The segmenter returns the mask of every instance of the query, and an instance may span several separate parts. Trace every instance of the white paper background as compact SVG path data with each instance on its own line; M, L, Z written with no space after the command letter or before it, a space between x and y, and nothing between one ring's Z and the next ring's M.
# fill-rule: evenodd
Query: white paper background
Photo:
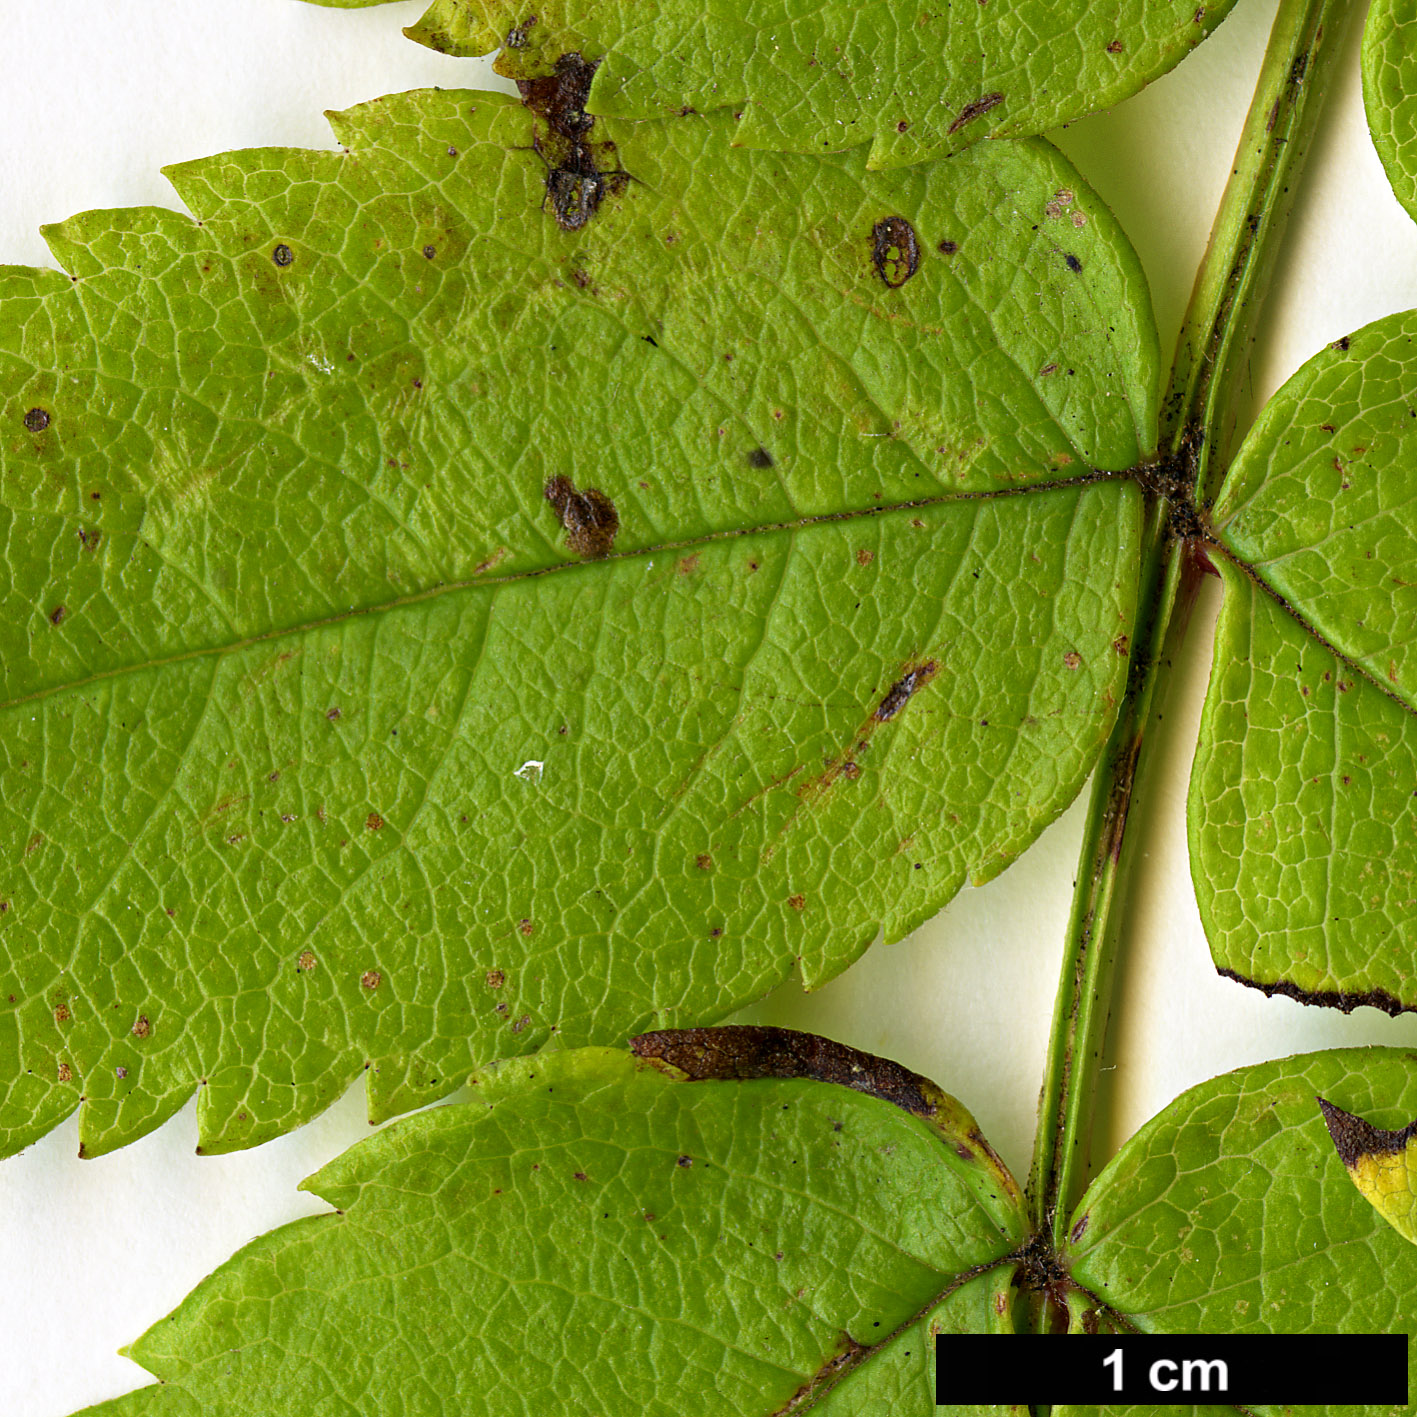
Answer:
M418 17L417 3L343 13L284 0L0 0L0 261L50 264L36 227L86 208L148 203L178 206L158 166L238 146L330 144L321 112L402 88L496 83L483 63L443 59L403 40L398 28ZM19 1157L0 1162L0 1412L18 1417L57 1417L145 1382L145 1374L114 1351L170 1309L205 1274L257 1233L323 1206L294 1190L299 1180L368 1132L360 1088L296 1134L242 1155L196 1158L192 1107L147 1139L109 1157L80 1163L73 1121ZM907 942L878 950L813 997L783 988L753 1016L815 1029L921 1069L967 1101L1011 1166L1026 1173L1045 1038L1082 819L1077 805L1014 867L988 888L968 892ZM1167 760L1134 821L1146 851L1124 956L1097 1149L1103 1156L1184 1087L1241 1064L1314 1048L1365 1043L1417 1045L1417 1019L1391 1020L1366 1008L1347 1018L1248 991L1216 977L1199 927L1184 854L1184 794L1217 601L1213 585L1200 609L1160 735ZM1194 57L1136 99L1060 134L1061 143L1114 206L1141 253L1153 286L1165 349L1169 349L1229 166L1275 0L1240 0L1235 13ZM1287 240L1254 377L1266 394L1321 345L1383 314L1417 305L1417 229L1392 200L1362 123L1355 31Z

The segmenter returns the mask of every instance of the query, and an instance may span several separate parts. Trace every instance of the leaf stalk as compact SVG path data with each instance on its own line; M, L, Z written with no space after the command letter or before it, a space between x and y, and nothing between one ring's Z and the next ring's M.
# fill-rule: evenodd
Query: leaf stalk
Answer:
M1229 462L1238 419L1250 395L1250 355L1295 191L1316 130L1335 57L1342 51L1343 31L1354 7L1349 0L1281 0L1228 180L1181 329L1169 384L1161 405L1161 447L1185 465L1195 504L1203 512L1213 501Z
M1137 621L1126 695L1093 779L1039 1103L1039 1124L1028 1191L1031 1224L1057 1248L1064 1246L1070 1215L1085 1190L1100 1063L1111 1009L1111 991L1119 945L1124 935L1126 883L1135 847L1126 827L1150 758L1147 728L1163 705L1168 670L1183 641L1205 568L1202 517L1226 469L1247 385L1249 357L1299 173L1310 144L1349 6L1348 0L1281 0L1237 153L1181 330L1168 388L1162 402L1161 461L1136 473L1147 495L1143 529ZM1045 1332L1054 1320L1044 1304L1033 1317L1033 1327Z

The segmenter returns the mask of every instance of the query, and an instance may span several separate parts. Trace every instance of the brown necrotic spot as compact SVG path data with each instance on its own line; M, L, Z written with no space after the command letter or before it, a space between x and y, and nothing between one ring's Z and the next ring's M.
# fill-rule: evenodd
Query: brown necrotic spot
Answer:
M23 421L25 428L32 433L38 433L44 431L49 426L51 419L48 411L40 407L33 407L24 414Z
M295 258L292 249L284 243L276 244L272 252L272 260L277 267L285 268L293 264Z
M877 222L872 231L872 260L878 275L889 288L899 288L917 272L920 262L920 248L916 233L912 225L902 217L892 215Z
M384 825L384 820L378 812L370 812L367 817L365 825L368 831L375 832L379 831Z
M947 133L951 136L976 120L1004 101L1004 94L1000 92L992 92L965 105L948 128Z
M764 469L771 468L774 464L774 460L771 454L761 446L750 451L747 455L747 461L749 466L755 469Z
M150 1036L152 1029L151 1025L147 1017L140 1015L131 1030L133 1036L140 1038L145 1038Z
M378 971L370 970L361 975L360 984L366 989L371 991L377 989L382 982L382 976Z
M58 626L64 620L68 612L66 607L62 604L54 607L48 615L51 624Z
M555 511L566 533L567 546L575 554L587 559L603 558L611 552L620 525L618 513L612 501L596 487L578 491L569 478L559 475L546 482L543 495Z
M886 722L895 717L915 693L933 678L938 671L938 663L933 660L927 660L907 672L891 686L874 712L872 717L878 722Z

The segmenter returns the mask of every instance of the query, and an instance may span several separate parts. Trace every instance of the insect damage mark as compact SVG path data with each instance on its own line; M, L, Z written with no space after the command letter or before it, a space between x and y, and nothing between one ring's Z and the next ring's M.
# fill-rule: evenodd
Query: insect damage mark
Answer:
M1005 94L996 91L968 103L962 108L947 130L947 134L952 136L963 128L972 123L1004 101Z
M891 216L878 221L873 227L871 239L872 259L876 271L886 286L893 289L901 287L917 272L920 262L920 248L916 232L910 222L900 216Z
M859 758L868 751L872 737L879 726L896 718L914 695L937 675L940 667L937 660L929 659L910 666L887 690L881 700L852 735L848 747L835 755L818 775L802 783L796 791L804 804L821 797L840 777L854 783L861 775ZM784 828L789 828L797 820L795 812Z
M654 1031L631 1039L631 1051L638 1057L657 1060L678 1069L692 1081L721 1080L744 1081L768 1078L814 1080L843 1086L887 1101L911 1114L932 1120L939 1112L937 1088L925 1078L893 1062L813 1034L766 1026L730 1025L718 1027Z
M567 546L573 553L586 559L599 559L609 555L620 525L617 509L610 498L597 488L587 488L579 492L568 477L560 474L547 482L543 494L555 511L567 535Z
M588 62L577 51L560 55L550 75L516 81L523 102L545 125L533 133L533 149L547 165L543 211L548 205L557 224L567 232L579 231L595 216L606 196L619 194L627 184L630 176L617 166L614 142L592 142L589 136L596 120L584 110L598 62Z
M886 722L894 718L916 692L926 684L937 674L939 666L936 660L926 660L906 673L891 686L871 716L877 722Z

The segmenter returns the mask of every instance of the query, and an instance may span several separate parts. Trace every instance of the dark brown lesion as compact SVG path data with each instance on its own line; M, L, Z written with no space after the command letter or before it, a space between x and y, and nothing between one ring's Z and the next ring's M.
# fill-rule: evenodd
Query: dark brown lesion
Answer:
M559 474L548 481L544 489L544 496L553 508L566 532L567 547L575 554L586 559L600 559L610 554L620 525L617 509L611 499L598 488L577 489L568 477Z
M1388 1130L1378 1128L1364 1119L1341 1109L1322 1098L1315 1098L1340 1159L1346 1168L1353 1169L1363 1157L1374 1155L1392 1155L1404 1152L1417 1134L1417 1120L1402 1129Z
M928 1080L896 1063L816 1035L776 1027L731 1025L719 1027L656 1031L630 1040L634 1055L666 1062L694 1081L721 1080L744 1081L768 1078L817 1080L842 1086L885 1100L916 1116L932 1119L938 1115L938 1089Z
M540 121L533 133L533 148L547 165L543 209L549 208L558 225L565 231L579 231L592 219L607 196L619 194L629 182L629 175L619 167L614 142L593 142L590 136L596 120L585 109L598 61L589 62L576 52L561 54L550 74L516 81L524 104Z

